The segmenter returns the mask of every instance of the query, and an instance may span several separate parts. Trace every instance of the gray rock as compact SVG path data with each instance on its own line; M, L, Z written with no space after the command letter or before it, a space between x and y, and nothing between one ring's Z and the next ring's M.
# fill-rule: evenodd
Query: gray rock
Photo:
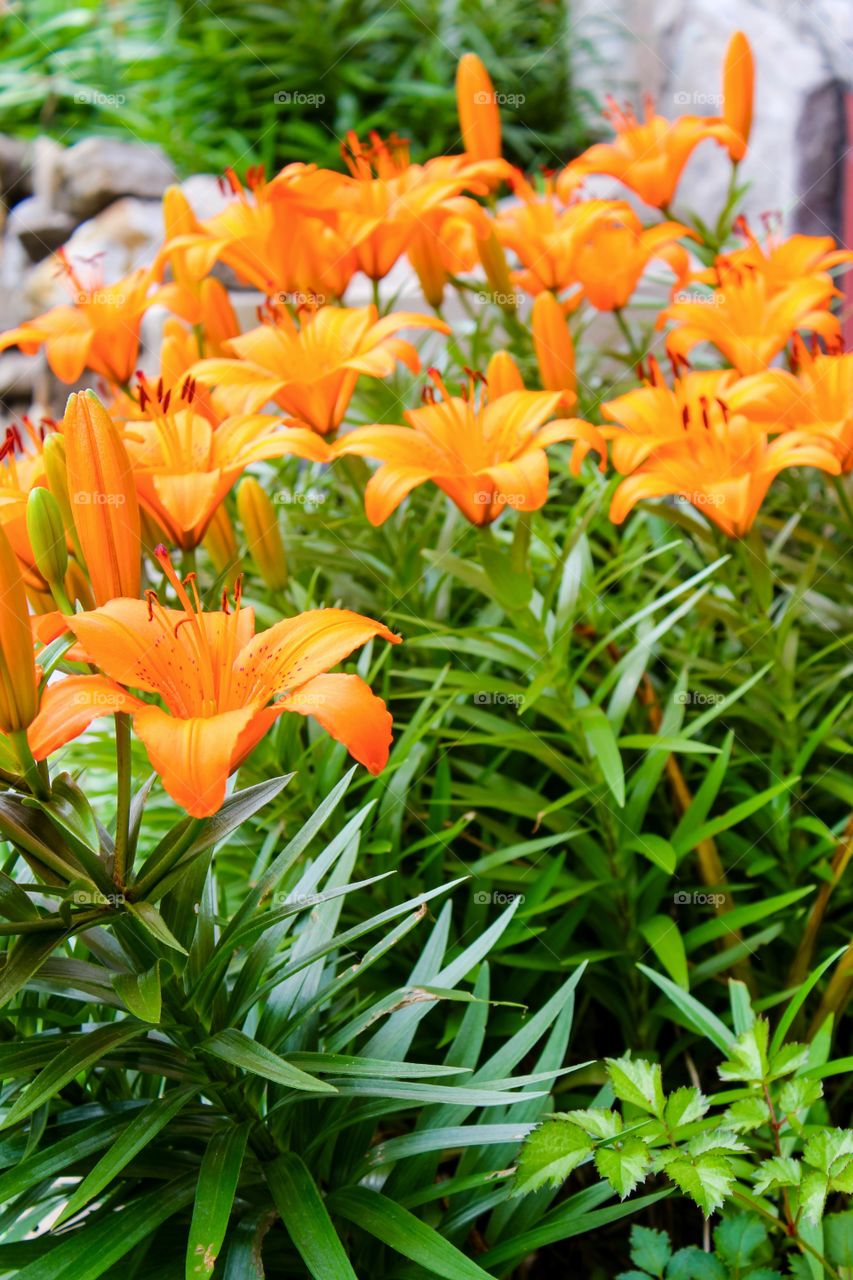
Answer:
M31 147L25 140L0 133L0 198L8 208L31 193Z
M31 262L38 262L54 252L68 240L75 228L75 221L67 213L54 209L34 195L21 201L11 210L7 223L7 235L17 237Z
M104 137L89 137L67 149L60 160L60 182L56 198L58 206L78 220L90 218L121 197L132 196L142 199L156 200L175 179L174 169L164 153L156 146Z

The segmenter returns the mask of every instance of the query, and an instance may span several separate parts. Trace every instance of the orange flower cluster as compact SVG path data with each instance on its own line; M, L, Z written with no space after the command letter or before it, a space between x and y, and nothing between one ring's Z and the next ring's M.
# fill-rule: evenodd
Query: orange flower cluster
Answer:
M499 100L478 57L463 56L456 77L462 153L414 162L403 139L346 136L341 172L293 163L268 180L260 169L225 176L223 211L200 221L178 187L164 196L165 243L152 264L110 284L60 251L56 263L71 300L0 336L0 349L43 350L54 374L69 385L90 372L103 395L72 394L64 420L9 426L0 456L0 769L30 770L101 714L128 714L169 792L192 815L212 814L222 802L228 777L284 710L311 716L373 772L384 767L392 735L388 710L359 678L329 671L372 638L399 640L383 624L342 609L312 610L255 634L253 612L241 602L236 516L256 568L271 591L283 591L288 576L276 513L259 480L243 472L289 457L320 466L351 456L378 461L364 492L367 519L381 525L420 484L436 485L473 526L489 526L510 508L532 513L549 498L549 450L571 442L571 471L577 476L590 449L618 474L609 514L617 524L644 498L682 498L732 538L747 534L776 475L801 465L835 474L853 469L853 355L842 353L834 271L853 260L828 237L755 235L743 219L724 220L715 240L700 220L672 214L682 172L696 146L714 141L737 171L751 133L754 71L748 41L736 32L723 67L724 109L719 117L664 118L647 102L643 119L610 101L606 117L616 134L542 179L525 177L502 158ZM615 359L640 370L640 385L624 384L599 406L577 373L576 340L597 312L627 346ZM360 384L422 370L417 333L435 349L420 406L386 411L386 421L353 425L350 412ZM649 339L666 347L674 373L669 383L632 324L631 303L653 263L670 281ZM202 542L231 593L214 612L204 608L191 562ZM380 285L403 258L423 295L403 310L382 306ZM138 372L142 319L152 306L166 309L156 375ZM216 264L259 292L258 321L242 332ZM502 327L477 372L464 365L459 349L475 328L474 351L482 352L480 314ZM65 635L64 679L45 682L39 669L44 646ZM623 184L625 199L585 194L583 185L598 174ZM442 312L449 289L470 316L456 329ZM373 293L367 306L345 300L358 279ZM186 566L180 577L161 542L179 550ZM164 576L170 605L153 592Z

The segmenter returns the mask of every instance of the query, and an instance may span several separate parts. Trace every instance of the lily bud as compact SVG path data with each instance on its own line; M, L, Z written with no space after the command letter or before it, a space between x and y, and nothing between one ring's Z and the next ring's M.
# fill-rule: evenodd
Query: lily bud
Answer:
M505 350L498 350L491 355L485 373L489 399L495 399L512 392L525 390L524 382L517 365L511 354Z
M59 505L53 495L46 487L36 487L29 493L26 512L27 530L37 568L51 587L62 587L68 567L68 557L65 527Z
M491 160L501 158L501 128L499 111L493 86L485 66L476 54L466 53L459 61L456 78L456 91L457 109L465 152L474 160Z
M0 525L0 729L7 733L15 733L26 730L34 718L38 709L38 695L33 638L25 587L19 562L4 530Z
M494 231L490 231L489 235L482 239L477 239L476 245L479 259L494 294L494 298L503 310L512 312L516 310L515 295L505 252Z
M567 406L575 401L575 359L573 342L562 307L553 293L546 291L537 295L532 310L532 335L543 389L564 392L562 403Z
M49 488L58 505L66 529L72 530L74 526L68 488L66 455L63 437L55 432L47 436L44 442L42 456Z
M267 494L254 477L246 477L240 484L237 494L237 506L248 549L266 585L271 589L284 589L288 579L285 550L275 509Z
M737 31L732 36L726 50L723 71L723 119L740 137L748 145L752 122L754 89L754 62L750 43L743 32ZM732 159L740 159L739 155L732 155Z
M69 396L63 427L67 461L68 484L74 520L97 604L103 604L116 597L139 597L141 581L141 552L140 517L131 463L117 427L93 391Z

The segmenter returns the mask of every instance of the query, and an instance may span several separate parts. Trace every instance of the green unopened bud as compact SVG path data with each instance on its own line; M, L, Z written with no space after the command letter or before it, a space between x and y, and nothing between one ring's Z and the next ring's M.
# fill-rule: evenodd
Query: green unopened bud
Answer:
M68 557L65 527L58 502L51 492L43 487L37 487L30 492L26 512L27 530L36 565L39 571L52 588L63 584L68 566Z
M237 506L248 550L261 576L268 587L275 590L285 588L288 579L285 549L278 522L276 510L269 497L254 477L246 477L240 484L237 494Z
M64 441L57 432L46 437L43 448L43 460L49 489L56 501L66 527L70 529L73 525L73 520L68 490L67 468Z

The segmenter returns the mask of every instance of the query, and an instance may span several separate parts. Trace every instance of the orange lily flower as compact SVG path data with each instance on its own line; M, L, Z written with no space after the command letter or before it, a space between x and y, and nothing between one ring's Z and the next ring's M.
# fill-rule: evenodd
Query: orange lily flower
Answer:
M853 471L853 354L836 351L824 352L816 348L810 352L799 338L794 338L792 360L796 375L780 370L771 370L765 377L773 375L779 391L770 404L758 394L756 405L750 405L750 414L764 421L769 431L793 430L819 440L837 455L843 472Z
M38 429L24 416L20 428L14 425L7 427L0 448L0 525L10 542L19 560L26 585L31 591L45 591L45 583L35 564L26 525L26 510L29 493L36 487L48 485L43 452L45 427Z
M769 233L763 246L742 216L735 222L735 229L748 241L745 246L718 257L716 265L695 274L692 278L712 285L717 283L720 269L757 270L764 276L771 291L778 291L805 278L817 278L825 283L829 278L828 273L836 266L853 262L853 251L840 249L831 236L794 235L781 239L774 233L772 219L767 219Z
M839 340L840 328L838 318L827 309L837 292L828 277L808 276L777 290L773 290L762 272L751 269L736 269L720 261L718 265L719 285L710 296L691 301L680 301L663 310L658 317L657 328L672 320L676 326L667 338L667 348L673 358L684 359L697 344L711 342L741 374L751 374L764 370L797 331L815 332L831 343Z
M604 455L605 446L595 428L578 420L548 421L561 403L562 392L524 390L515 364L506 353L497 353L483 376L472 375L466 395L451 396L437 370L428 371L441 400L427 387L424 406L404 413L409 426L376 424L358 428L344 436L334 449L337 455L353 454L377 459L384 463L372 476L365 490L365 511L372 525L382 524L414 487L431 480L452 499L469 521L476 525L490 525L508 505L527 512L540 508L547 500L548 480L547 446L566 440L581 440ZM489 395L493 380L500 393ZM482 382L479 398L476 393L477 381Z
M342 609L319 609L288 618L255 636L253 610L241 607L238 588L233 611L202 612L193 574L182 584L161 547L156 555L179 600L181 608L166 608L151 591L145 600L117 599L94 611L75 615L67 621L91 660L118 684L160 695L164 707L137 702L133 725L167 791L191 816L202 817L215 813L224 800L227 779L283 712L311 716L374 774L380 772L387 760L391 739L391 718L383 701L356 675L326 674L376 635L396 644L400 639L379 622Z
M610 517L618 525L641 499L676 495L694 506L732 538L743 536L749 531L774 477L787 468L797 466L813 466L837 475L841 466L829 448L803 432L790 432L768 443L766 428L740 413L730 414L723 403L705 401L698 419L686 415L680 439L656 447L632 474L619 485L611 502Z
M725 54L723 72L723 119L746 146L749 141L752 123L755 69L751 46L745 34L737 30L730 39ZM733 155L735 161L741 157Z
M214 514L245 468L254 462L291 455L325 462L329 451L315 433L299 425L287 426L278 416L258 414L236 414L214 424L194 406L194 383L187 379L176 396L142 385L142 408L148 418L126 423L124 437L139 501L167 535L184 550L196 547L201 541Z
M616 211L597 218L589 229L577 252L575 267L577 278L588 301L598 310L610 311L624 307L629 301L650 261L655 258L665 261L680 282L686 278L689 268L689 257L684 247L676 243L682 236L693 236L693 232L678 223L667 221L645 229L633 212Z
M340 215L337 227L344 240L354 246L358 265L373 281L384 278L398 259L408 248L419 229L428 232L432 225L430 217L444 206L452 212L452 202L464 191L485 196L491 187L510 175L511 167L501 159L473 159L466 155L436 157L421 165L410 163L408 143L394 135L385 140L372 133L369 146L361 143L355 133L349 132L341 152L351 174L339 194Z
M270 321L224 344L234 358L203 360L193 367L191 375L204 385L216 385L220 402L228 404L232 412L253 412L271 400L322 435L337 429L347 409L359 376L384 377L392 373L399 360L415 374L421 368L416 348L396 335L401 328L425 328L449 334L449 327L436 317L398 311L380 319L374 305L356 309L324 307L317 310L303 309L298 325L285 308L269 308Z
M478 244L486 241L491 232L489 220L482 206L468 197L460 196L445 203L424 215L413 232L406 251L409 262L415 270L427 301L435 308L440 308L447 279L472 271L479 261Z
M0 335L0 351L16 345L26 354L34 354L44 345L49 366L60 380L66 383L75 383L87 367L118 386L128 383L137 363L142 315L150 304L149 292L154 277L150 269L140 268L113 284L105 285L97 280L83 281L61 249L56 256L62 265L74 299L74 305L63 305Z
M456 91L457 110L466 155L477 160L492 160L501 157L501 128L500 115L492 82L484 65L476 54L466 53L457 64Z
M734 160L741 159L746 149L745 140L723 119L686 115L671 121L655 113L651 99L646 100L645 119L640 123L630 106L621 109L611 97L605 115L617 134L615 142L594 144L565 168L557 180L557 190L561 198L568 199L584 176L596 174L612 176L637 193L647 204L664 210L671 204L684 167L697 145L708 138L727 147Z
M201 280L218 260L229 266L248 284L269 296L296 293L342 295L356 267L354 252L335 229L337 203L342 184L347 181L343 175L297 162L286 167L268 182L261 167L248 170L245 188L230 168L225 176L234 198L222 212L175 236L161 251L172 261L180 260L189 277Z

